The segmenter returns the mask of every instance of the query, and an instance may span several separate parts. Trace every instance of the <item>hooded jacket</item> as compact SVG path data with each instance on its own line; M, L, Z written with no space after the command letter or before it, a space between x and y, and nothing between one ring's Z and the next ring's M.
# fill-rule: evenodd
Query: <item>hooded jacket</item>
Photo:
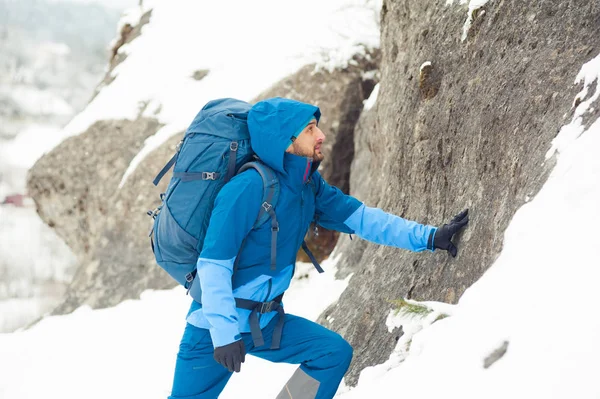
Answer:
M256 170L250 169L236 176L222 188L216 199L201 254L196 265L202 292L202 305L194 300L186 321L197 327L209 329L214 347L224 346L241 338L240 332L250 332L249 321L250 310L236 309L234 297L269 302L287 290L294 273L296 255L312 221L328 229L351 233L380 244L390 245L415 251L427 250L427 240L434 227L418 224L364 205L356 199L327 184L316 169L312 159L284 152L292 142L313 119L320 120L320 111L318 107L288 99L273 98L259 102L253 106L248 115L248 125L253 149L262 161L276 172L280 185L280 197L274 208L279 224L277 243L277 267L273 271L270 266L271 242L270 222L253 229L261 206L263 187L262 179ZM276 312L261 315L259 322L262 329L272 320ZM233 265L239 255L238 268L233 274Z

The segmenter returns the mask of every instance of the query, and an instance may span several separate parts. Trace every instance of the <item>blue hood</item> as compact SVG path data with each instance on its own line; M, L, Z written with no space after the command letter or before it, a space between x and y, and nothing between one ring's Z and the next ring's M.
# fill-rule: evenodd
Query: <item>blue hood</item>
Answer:
M321 114L319 108L315 106L297 101L283 98L275 97L257 103L250 110L248 116L248 126L253 150L265 164L277 171L285 173L283 164L284 154L286 150L292 142L292 137L297 137L312 119L316 119L318 124Z

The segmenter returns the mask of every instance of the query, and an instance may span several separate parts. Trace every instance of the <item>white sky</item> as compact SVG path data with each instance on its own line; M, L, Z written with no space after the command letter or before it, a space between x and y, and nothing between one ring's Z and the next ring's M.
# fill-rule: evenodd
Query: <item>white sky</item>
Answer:
M139 0L45 0L49 2L75 3L98 4L102 5L106 7L113 8L119 10L123 10L129 7L136 6L139 4Z

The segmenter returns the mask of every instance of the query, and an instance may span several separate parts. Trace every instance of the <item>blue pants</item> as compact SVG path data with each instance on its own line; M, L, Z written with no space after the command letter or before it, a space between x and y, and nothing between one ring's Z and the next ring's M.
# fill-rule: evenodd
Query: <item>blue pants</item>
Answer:
M301 365L277 398L312 399L328 399L333 397L350 364L352 356L352 346L338 334L316 323L297 316L286 314L280 349L270 350L272 333L279 316L275 317L262 331L266 344L258 348L254 347L250 333L241 334L248 353L273 362L281 362ZM169 399L213 399L219 396L232 374L213 359L213 344L208 330L195 327L188 323L184 332L177 357L172 393Z

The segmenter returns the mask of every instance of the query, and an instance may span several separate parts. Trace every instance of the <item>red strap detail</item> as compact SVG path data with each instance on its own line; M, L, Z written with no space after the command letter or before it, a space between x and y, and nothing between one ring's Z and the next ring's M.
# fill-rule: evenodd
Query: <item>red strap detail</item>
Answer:
M306 183L308 178L308 175L312 165L312 162L309 160L307 160L307 165L304 176L303 181L303 183Z

